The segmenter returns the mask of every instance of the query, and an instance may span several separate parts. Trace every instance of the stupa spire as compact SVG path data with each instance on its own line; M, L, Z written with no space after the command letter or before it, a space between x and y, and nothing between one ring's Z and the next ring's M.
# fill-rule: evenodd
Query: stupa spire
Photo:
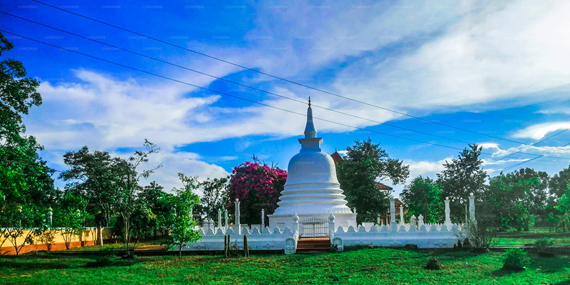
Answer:
M307 115L307 120L306 127L304 132L305 136L305 138L316 138L317 136L317 131L314 125L313 120L311 104L310 97L309 98L308 108Z

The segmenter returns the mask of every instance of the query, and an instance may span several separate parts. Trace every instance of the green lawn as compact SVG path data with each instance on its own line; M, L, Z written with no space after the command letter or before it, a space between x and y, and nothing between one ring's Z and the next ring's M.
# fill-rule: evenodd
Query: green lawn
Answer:
M462 252L439 253L435 255L445 268L439 271L431 271L423 269L429 257L429 253L392 249L379 248L358 250L340 253L313 255L273 255L226 259L216 256L187 256L180 258L175 256L159 257L145 257L132 261L119 261L110 266L95 268L83 267L89 262L95 260L90 258L82 258L39 256L41 257L25 256L20 258L0 257L0 284L166 284L173 283L196 284L386 284L570 284L570 258L566 256L553 258L541 258L531 255L533 262L526 271L517 273L502 271L501 253L488 253L479 255Z
M535 241L542 238L548 238L552 239L555 245L570 245L570 233L552 232L547 228L535 228L530 231L526 232L522 231L520 232L514 231L504 232L498 233L496 238L494 240L492 245L503 246L511 245L515 245L534 244Z

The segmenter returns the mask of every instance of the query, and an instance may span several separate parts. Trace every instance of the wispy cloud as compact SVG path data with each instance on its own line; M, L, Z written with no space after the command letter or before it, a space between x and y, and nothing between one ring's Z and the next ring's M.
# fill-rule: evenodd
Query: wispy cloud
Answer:
M560 130L566 130L570 129L570 121L563 121L561 122L551 122L539 124L532 125L524 129L515 132L511 137L518 138L531 138L535 140L539 140L546 136L549 133Z

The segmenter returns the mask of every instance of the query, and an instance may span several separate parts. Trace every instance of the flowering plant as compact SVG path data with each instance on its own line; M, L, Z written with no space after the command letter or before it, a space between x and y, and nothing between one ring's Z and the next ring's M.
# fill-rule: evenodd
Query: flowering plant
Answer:
M254 162L246 162L234 167L230 178L228 196L229 200L228 205L231 210L235 210L235 199L240 199L240 222L243 224L259 224L261 220L261 210L264 209L266 214L270 214L274 212L277 207L277 203L287 178L287 172L277 167L270 167L264 163L262 165L254 156Z

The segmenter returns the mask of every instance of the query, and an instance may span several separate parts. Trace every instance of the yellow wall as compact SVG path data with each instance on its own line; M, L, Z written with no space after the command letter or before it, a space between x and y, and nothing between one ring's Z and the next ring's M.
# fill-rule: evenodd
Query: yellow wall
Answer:
M97 228L87 228L79 235L73 236L71 242L84 241L93 241L97 240ZM60 230L50 230L55 232L55 237L53 243L63 243L65 242L62 235ZM104 240L112 238L113 228L104 228L102 234ZM25 237L28 235L29 231L24 231L23 236L17 239L17 243L19 244L23 243ZM14 245L8 240L6 240L2 246L3 247L10 247ZM36 238L34 240L34 244L41 244L40 240Z

